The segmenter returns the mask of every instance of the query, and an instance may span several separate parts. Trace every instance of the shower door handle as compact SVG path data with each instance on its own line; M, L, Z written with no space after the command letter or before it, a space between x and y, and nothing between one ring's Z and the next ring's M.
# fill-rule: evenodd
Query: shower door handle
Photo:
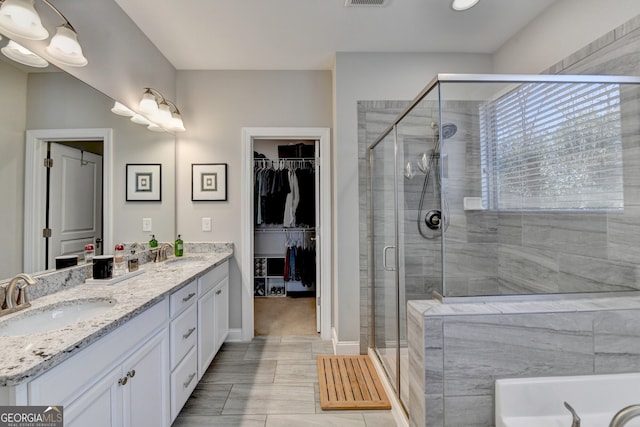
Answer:
M397 269L394 267L389 267L387 263L387 251L390 249L395 249L395 246L391 245L383 247L383 269L386 271L394 271Z

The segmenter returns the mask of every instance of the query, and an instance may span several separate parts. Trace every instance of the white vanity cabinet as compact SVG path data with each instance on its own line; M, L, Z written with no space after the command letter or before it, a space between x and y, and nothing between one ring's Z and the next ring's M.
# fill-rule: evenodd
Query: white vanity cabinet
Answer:
M197 339L199 331L197 311L198 307L197 300L198 287L197 280L193 281L170 296L170 313L171 317L170 326L171 345L170 352L170 371L171 397L170 410L172 423L177 416L197 384Z
M65 427L170 427L228 335L228 300L229 296L228 265L226 261L166 296L161 300L133 317L124 319L122 324L86 346L80 344L72 356L17 385L0 387L0 405L64 406Z
M170 426L167 403L169 399L169 373L166 368L169 363L169 335L166 326L168 315L168 304L166 300L157 304L59 365L26 384L28 405L64 405L65 427L161 426Z
M201 379L228 334L229 329L228 322L228 262L224 262L198 279L198 353L197 357L198 365L198 380Z

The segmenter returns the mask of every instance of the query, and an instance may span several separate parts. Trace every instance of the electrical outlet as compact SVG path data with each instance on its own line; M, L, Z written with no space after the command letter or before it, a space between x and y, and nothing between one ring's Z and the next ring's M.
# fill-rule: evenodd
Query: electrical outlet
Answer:
M150 218L143 218L142 221L142 227L144 232L151 232L152 230L152 219Z
M202 220L202 231L211 231L212 229L211 217L203 217Z

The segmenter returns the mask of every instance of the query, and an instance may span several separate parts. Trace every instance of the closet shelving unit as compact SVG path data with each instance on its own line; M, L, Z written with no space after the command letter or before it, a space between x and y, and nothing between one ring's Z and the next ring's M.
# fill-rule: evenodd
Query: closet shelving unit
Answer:
M282 224L255 225L254 232L254 241L256 245L256 251L254 255L254 297L286 297L288 293L293 292L315 291L315 288L307 288L299 281L293 280L285 281L286 251L288 245L297 244L305 246L315 241L315 226L298 225L289 227ZM315 167L316 158L281 158L277 159L259 158L254 158L254 166L266 168L283 168L290 169L300 167ZM257 244L264 238L272 242L261 245Z

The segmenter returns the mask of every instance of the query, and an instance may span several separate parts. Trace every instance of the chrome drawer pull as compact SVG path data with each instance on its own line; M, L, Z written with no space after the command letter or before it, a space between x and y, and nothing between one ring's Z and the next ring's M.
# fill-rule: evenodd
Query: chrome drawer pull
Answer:
M182 301L185 302L189 301L192 298L197 294L194 293L190 293L188 296L183 298Z
M183 334L183 339L186 339L190 337L196 329L196 327L192 327L186 334Z
M195 371L194 373L191 374L188 379L183 385L185 389L188 388L188 387L195 377L196 375Z

